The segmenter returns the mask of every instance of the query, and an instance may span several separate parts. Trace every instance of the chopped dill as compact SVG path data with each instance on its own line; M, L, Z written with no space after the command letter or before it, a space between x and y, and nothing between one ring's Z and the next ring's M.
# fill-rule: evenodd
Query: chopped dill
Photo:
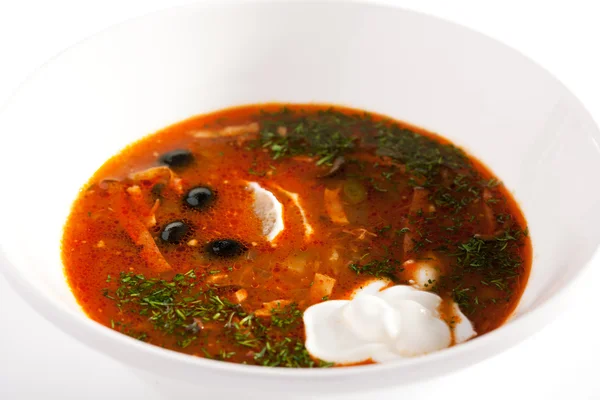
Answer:
M394 124L381 122L379 126L377 137L378 141L377 155L390 157L406 166L406 170L413 175L424 179L423 186L428 186L432 184L434 179L440 172L442 167L454 170L470 169L470 163L463 151L453 145L440 143L430 138Z
M485 280L491 282L500 278L505 278L518 275L520 267L522 266L523 261L518 251L522 245L522 239L525 235L523 230L517 229L512 230L508 229L492 240L485 240L473 237L467 241L458 245L455 253L457 265L465 271L476 271L482 273Z
M365 124L365 117L345 114L332 109L320 111L313 115L299 115L285 108L278 112L272 113L263 113L262 118L259 142L260 146L269 150L274 160L286 157L305 155L315 158L315 165L332 164L335 158L355 149L357 138L355 131Z
M363 264L359 261L349 265L350 270L359 275L363 274L367 275L371 275L375 277L385 277L396 281L396 274L402 271L400 267L400 261L388 258L387 259L375 260Z
M185 274L177 274L170 280L147 278L142 274L121 272L118 281L119 285L114 291L103 289L104 296L115 301L117 307L124 313L137 314L150 322L154 330L176 338L176 344L182 349L201 345L204 324L216 324L221 327L232 349L220 349L218 353L212 354L203 347L199 349L208 357L224 360L232 359L236 354L246 354L251 348L254 363L267 366L292 367L327 367L332 365L322 361L313 359L306 350L302 340L292 337L283 337L288 332L301 326L302 320L302 312L295 303L282 307L272 309L270 317L260 318L251 313L246 312L241 305L234 303L210 288L204 289L197 288L195 271L191 270ZM111 321L111 327L141 340L150 340L148 333L123 328L119 322Z

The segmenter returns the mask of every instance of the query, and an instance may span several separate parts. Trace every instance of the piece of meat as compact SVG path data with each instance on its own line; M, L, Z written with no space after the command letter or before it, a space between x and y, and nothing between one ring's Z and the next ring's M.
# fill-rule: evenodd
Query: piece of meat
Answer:
M343 167L345 164L345 158L342 156L337 156L334 160L331 167L328 171L317 176L317 178L324 178L331 177L335 175L339 172L340 172Z
M325 188L324 195L324 203L326 211L330 218L333 223L341 225L345 225L349 224L340 196L341 188L331 189Z
M110 195L110 200L111 208L120 224L136 246L139 246L139 255L153 272L160 273L168 271L172 269L158 248L152 236L144 223L136 213L129 194L120 183L112 183L107 189Z
M152 207L149 207L144 197L140 187L137 185L133 185L128 187L127 187L126 191L129 196L131 202L135 209L134 211L138 214L140 218L147 228L150 228L156 225L156 220L155 213L160 205L160 200L156 199Z
M134 184L147 183L153 186L159 184L165 185L180 195L183 193L182 179L167 166L159 166L157 167L152 167L145 170L135 172L130 174L129 177L133 182Z
M292 202L297 209L300 213L303 222L305 234L305 237L308 238L314 233L314 228L310 223L307 215L304 209L301 204L299 195L296 193L290 192L284 189L278 185L272 185L284 194L289 197Z
M218 129L209 129L195 130L191 132L191 135L197 138L204 138L227 137L245 135L251 136L257 134L260 128L258 122L251 122L251 123L240 125L233 125Z

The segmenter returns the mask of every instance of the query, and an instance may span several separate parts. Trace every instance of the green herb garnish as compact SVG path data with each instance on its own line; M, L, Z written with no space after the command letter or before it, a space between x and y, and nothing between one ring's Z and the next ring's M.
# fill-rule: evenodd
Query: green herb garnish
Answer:
M474 237L463 243L459 244L457 250L453 255L455 255L457 264L466 272L470 272L474 271L482 273L486 280L493 281L499 277L509 277L518 275L521 266L523 261L519 254L519 250L522 245L522 239L525 235L523 230L516 229L514 230L506 230L499 236L492 240L483 240Z
M350 264L349 268L357 274L360 275L362 274L371 275L375 277L386 277L392 280L396 280L396 274L402 271L400 267L400 261L388 258L387 259L375 260L365 263L358 262Z
M513 288L517 278L521 272L523 261L520 255L520 249L523 245L523 239L526 235L526 230L514 229L508 229L498 236L491 240L485 240L473 237L465 242L459 244L453 254L456 258L456 263L451 280L458 282L467 274L476 274L481 277L480 283L485 286L491 286L504 294L497 298L491 298L487 301L495 305L500 301L509 301L511 297ZM485 306L477 296L473 297L475 287L464 287L460 284L452 289L452 296L455 302L459 304L463 312L471 313L479 306Z
M469 161L463 151L453 145L440 143L428 137L398 126L392 123L380 123L377 136L378 142L377 154L381 156L387 156L405 165L408 172L418 177L424 178L423 186L429 186L434 178L439 174L441 167L457 170L471 167Z
M326 367L331 365L312 358L305 349L303 341L298 338L285 336L290 332L300 327L302 322L302 312L293 304L271 310L271 316L267 318L260 318L244 310L241 305L233 303L210 288L200 289L197 284L194 270L184 274L177 274L170 280L154 278L146 278L143 274L121 273L118 280L118 286L114 291L103 289L104 296L114 301L123 312L136 314L148 320L155 331L175 337L178 346L182 348L200 346L204 337L202 331L204 324L211 324L221 330L231 349L220 349L218 353L212 354L203 347L201 349L207 357L225 360L231 359L237 354L246 354L250 348L254 353L252 360L259 365L286 367ZM147 332L138 332L122 326L117 322L112 321L110 326L141 340L149 340Z
M284 108L280 112L272 113L263 113L262 117L259 143L261 147L268 149L274 159L300 155L306 155L315 158L316 165L331 164L335 158L348 152L355 148L357 139L356 132L359 127L363 126L365 121L364 117L353 115L349 115L333 110L323 110L311 115L300 115Z

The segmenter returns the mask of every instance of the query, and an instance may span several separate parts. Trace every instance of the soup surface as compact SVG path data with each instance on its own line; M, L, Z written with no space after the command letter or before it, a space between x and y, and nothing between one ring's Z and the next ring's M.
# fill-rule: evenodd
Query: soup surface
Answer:
M455 303L479 336L500 326L514 310L526 283L531 263L531 247L524 218L513 198L498 179L478 161L439 136L389 118L352 109L331 106L270 104L238 107L185 120L134 143L106 162L95 174L75 202L63 233L62 254L69 285L81 306L92 319L139 340L191 355L241 363L288 367L311 367L352 364L319 358L307 350L303 314L306 308L333 300L351 300L356 290L377 279L385 286L406 285L436 294L442 302L432 314L450 327L457 322L449 307ZM459 343L454 336L447 344Z

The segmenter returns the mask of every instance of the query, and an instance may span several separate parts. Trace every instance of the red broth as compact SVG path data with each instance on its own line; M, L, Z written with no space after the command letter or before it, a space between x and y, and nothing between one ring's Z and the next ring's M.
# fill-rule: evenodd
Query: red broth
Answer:
M428 283L425 289L458 303L480 336L500 326L512 313L524 289L531 265L531 247L524 216L506 188L483 164L443 138L415 126L359 110L335 106L266 104L238 107L188 119L135 142L102 165L76 199L64 230L62 253L67 279L77 300L89 317L111 328L152 344L192 355L240 363L290 367L331 366L310 356L304 347L303 311L312 304L333 299L347 299L354 290L377 277L398 284L413 284L412 262L425 259L434 264L441 277ZM247 182L254 182L273 193L283 206L284 230L272 241L267 240L262 222L254 211L254 198Z

